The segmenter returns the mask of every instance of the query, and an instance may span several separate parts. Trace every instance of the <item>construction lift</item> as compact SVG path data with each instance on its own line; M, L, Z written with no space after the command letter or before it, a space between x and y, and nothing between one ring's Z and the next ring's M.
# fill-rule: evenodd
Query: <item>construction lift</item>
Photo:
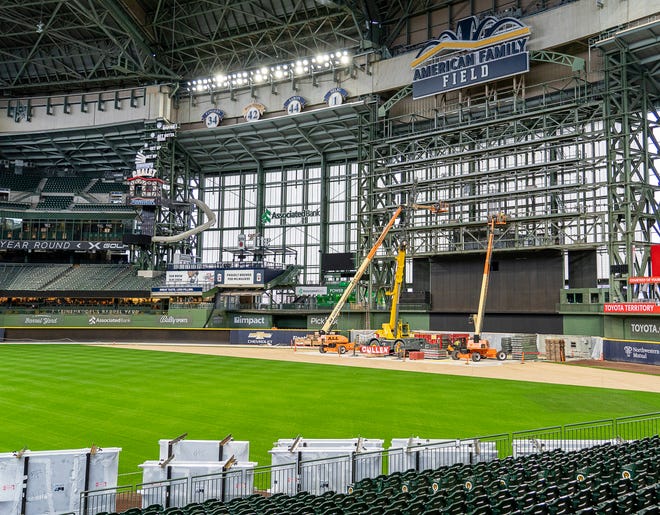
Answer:
M345 336L331 332L348 298L353 291L389 232L400 215L407 209L419 210L424 209L436 214L448 210L444 204L436 203L427 205L411 203L407 206L400 205L391 217L367 255L363 260L319 332L307 337L312 345L318 345L320 352L324 353L328 350L335 350L341 354L354 349L354 344ZM399 254L397 258L397 267L396 276L400 278L395 283L392 294L392 313L389 324L384 324L383 328L387 325L391 328L400 324L400 330L396 329L396 334L401 334L405 329L404 325L392 320L393 315L394 320L398 320L398 307L401 287L403 280L403 270L405 262L406 246L404 242L399 250ZM374 345L379 345L380 339L376 338L372 341Z
M499 360L505 360L507 356L505 352L492 348L487 340L481 338L481 334L490 275L490 270L495 229L506 224L506 214L499 213L490 217L488 224L488 237L485 261L477 314L473 316L475 326L474 335L465 342L455 342L459 344L450 345L448 348L453 359L470 359L475 362L479 361L483 358L495 358Z

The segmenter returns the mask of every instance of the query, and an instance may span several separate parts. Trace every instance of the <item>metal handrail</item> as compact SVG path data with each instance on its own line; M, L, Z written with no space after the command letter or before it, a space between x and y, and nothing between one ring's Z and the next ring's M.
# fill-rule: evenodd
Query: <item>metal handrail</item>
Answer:
M142 508L153 501L166 507L204 501L205 497L225 501L254 494L271 495L277 494L292 495L304 491L314 495L322 495L325 491L348 492L353 484L364 478L416 470L436 469L449 463L475 463L531 454L557 449L576 450L604 443L616 444L626 440L635 440L660 434L660 412L563 425L462 439L438 440L422 443L412 438L407 446L374 451L356 452L341 456L236 470L230 469L222 473L174 479L81 492L79 515L93 515L101 511L113 511L121 504L122 511L132 507Z

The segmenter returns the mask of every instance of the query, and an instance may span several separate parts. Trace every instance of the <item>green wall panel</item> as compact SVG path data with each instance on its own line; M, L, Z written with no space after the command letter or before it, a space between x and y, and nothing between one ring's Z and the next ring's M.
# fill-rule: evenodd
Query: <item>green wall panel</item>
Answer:
M598 336L604 336L604 319L608 318L601 315L564 315L563 320L563 330L564 334L573 335Z

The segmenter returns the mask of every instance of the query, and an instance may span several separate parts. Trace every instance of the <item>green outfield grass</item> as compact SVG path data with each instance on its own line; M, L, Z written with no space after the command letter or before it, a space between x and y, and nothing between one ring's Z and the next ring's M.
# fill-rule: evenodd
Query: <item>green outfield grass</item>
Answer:
M159 458L158 440L188 433L189 439L220 439L231 433L236 440L249 440L251 459L262 465L270 465L269 449L278 438L292 438L300 434L308 438L383 438L387 447L392 437L452 438L478 436L653 412L660 410L660 394L419 373L151 351L75 345L0 345L0 413L0 453L27 447L32 450L74 449L92 446L120 447L120 473L139 472L138 464Z

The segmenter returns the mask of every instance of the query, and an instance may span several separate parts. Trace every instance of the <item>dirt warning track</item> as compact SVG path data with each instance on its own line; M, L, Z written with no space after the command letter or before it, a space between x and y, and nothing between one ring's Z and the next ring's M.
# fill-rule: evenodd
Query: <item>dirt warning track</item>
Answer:
M568 364L537 361L528 361L524 362L508 360L504 361L486 360L476 363L468 361L440 360L403 360L390 357L371 357L349 354L341 355L332 353L322 354L312 349L295 349L288 347L276 347L184 344L178 345L158 345L146 344L113 344L107 346L126 348L136 348L158 351L189 353L259 359L286 361L395 370L513 380L640 391L660 393L660 376L652 373L638 373L586 366L572 366Z

